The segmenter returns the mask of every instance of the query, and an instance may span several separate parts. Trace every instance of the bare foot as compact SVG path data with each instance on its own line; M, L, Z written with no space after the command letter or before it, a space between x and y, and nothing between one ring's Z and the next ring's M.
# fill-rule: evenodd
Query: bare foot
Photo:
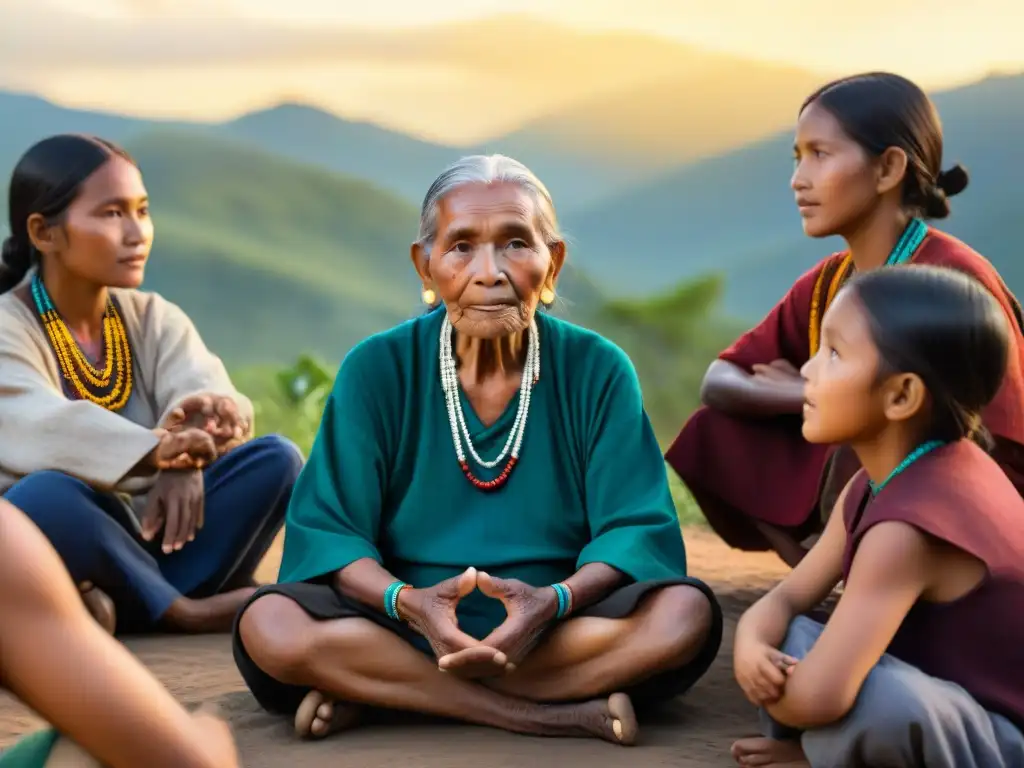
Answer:
M256 588L243 588L201 599L182 597L173 602L161 619L162 626L169 630L195 634L227 632L231 630L235 617L240 609L254 592Z
M740 766L757 766L763 768L810 768L810 764L807 760L798 740L780 740L758 737L739 740L734 743L731 749L732 756Z
M597 700L576 706L579 716L578 723L587 735L594 736L610 742L629 747L635 743L639 728L631 700L625 693L614 693L606 700Z
M111 635L114 635L116 627L116 610L112 599L104 592L96 587L90 582L84 582L79 585L80 594L87 610L102 628Z
M295 732L301 738L321 739L338 731L350 729L356 725L361 715L361 708L356 705L332 701L314 689L304 699L296 712L294 723Z

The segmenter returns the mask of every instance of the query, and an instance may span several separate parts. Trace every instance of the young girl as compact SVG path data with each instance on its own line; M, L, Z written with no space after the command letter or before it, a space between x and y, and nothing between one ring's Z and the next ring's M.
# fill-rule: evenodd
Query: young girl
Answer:
M803 382L796 371L819 349L822 316L844 283L853 275L883 266L908 262L952 267L974 276L998 301L1011 324L1010 357L1004 382L983 417L996 442L995 459L1024 493L1024 347L1020 307L990 263L962 242L927 226L923 220L944 218L950 214L949 199L967 186L967 173L959 166L942 171L943 132L934 106L919 87L898 75L871 72L830 83L809 97L800 111L794 147L796 164L791 183L806 234L812 237L842 236L849 247L811 268L759 325L741 337L710 366L703 383L704 406L691 417L665 457L691 491L712 527L729 545L746 550L774 549L792 566L807 552L801 542L819 534L839 490L858 467L853 454L806 442L801 436L799 416L804 403Z
M802 433L811 444L845 443L863 466L843 490L819 540L785 580L748 610L737 626L734 653L735 676L750 701L761 707L767 738L737 741L732 752L740 765L897 766L936 768L1022 768L1024 757L1024 501L998 464L978 445L989 443L979 415L1003 385L1011 335L1005 313L986 288L964 275L948 269L911 266L861 275L839 292L823 319L820 349L801 371L806 380ZM802 616L828 595L842 578L845 588L826 627Z
M19 510L0 499L0 671L0 686L10 690L68 737L60 737L57 731L39 731L0 753L0 768L87 768L102 765L111 768L233 768L239 764L230 732L223 722L207 714L189 715L128 651L108 635L90 618L56 552L45 538Z
M11 235L3 242L0 299L0 491L41 529L58 551L76 583L93 587L84 594L87 604L107 629L148 630L156 626L181 631L227 631L239 606L253 593L253 572L280 528L302 457L294 446L275 435L252 440L252 404L235 389L221 361L207 349L187 315L157 294L139 291L155 233L140 169L122 149L98 138L65 134L46 139L29 149L13 171L9 195ZM206 431L212 465L168 467L168 441L183 430Z

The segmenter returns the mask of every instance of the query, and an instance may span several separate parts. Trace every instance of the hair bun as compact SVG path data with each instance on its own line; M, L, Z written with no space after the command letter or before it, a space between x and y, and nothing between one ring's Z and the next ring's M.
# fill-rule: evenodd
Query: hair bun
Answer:
M0 259L5 267L12 268L19 268L25 263L30 262L31 254L31 249L25 247L21 241L13 236L8 236L0 246Z
M33 248L30 244L13 236L9 236L5 239L0 247L0 293L7 291L18 285L32 266L33 262Z
M936 185L944 192L947 197L955 196L965 190L969 183L969 175L966 169L961 164L956 164L945 171L940 172L936 180Z

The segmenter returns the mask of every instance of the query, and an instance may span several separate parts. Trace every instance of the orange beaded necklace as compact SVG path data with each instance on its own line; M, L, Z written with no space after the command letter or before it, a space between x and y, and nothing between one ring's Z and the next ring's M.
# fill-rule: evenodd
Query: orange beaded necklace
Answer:
M88 360L54 306L38 274L33 277L31 288L32 297L62 374L71 392L78 399L87 400L111 411L118 411L126 405L132 393L132 362L130 346L123 322L113 300L109 298L103 320L104 362L102 369L96 367Z

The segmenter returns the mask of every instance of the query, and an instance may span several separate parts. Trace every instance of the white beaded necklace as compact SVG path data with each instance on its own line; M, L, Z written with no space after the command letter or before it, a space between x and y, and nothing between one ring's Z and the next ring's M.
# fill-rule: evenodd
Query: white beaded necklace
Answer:
M458 462L474 485L487 489L500 487L518 459L527 421L533 387L539 378L540 372L539 334L535 320L531 321L529 329L527 353L522 376L517 414L503 449L494 460L487 461L480 457L472 442L461 405L461 398L455 358L452 349L453 329L449 319L445 315L440 332L439 366L441 382L445 395L450 428ZM462 441L463 436L469 453L475 462L488 469L494 468L511 453L509 464L503 472L501 482L491 481L484 483L475 479L469 471Z

